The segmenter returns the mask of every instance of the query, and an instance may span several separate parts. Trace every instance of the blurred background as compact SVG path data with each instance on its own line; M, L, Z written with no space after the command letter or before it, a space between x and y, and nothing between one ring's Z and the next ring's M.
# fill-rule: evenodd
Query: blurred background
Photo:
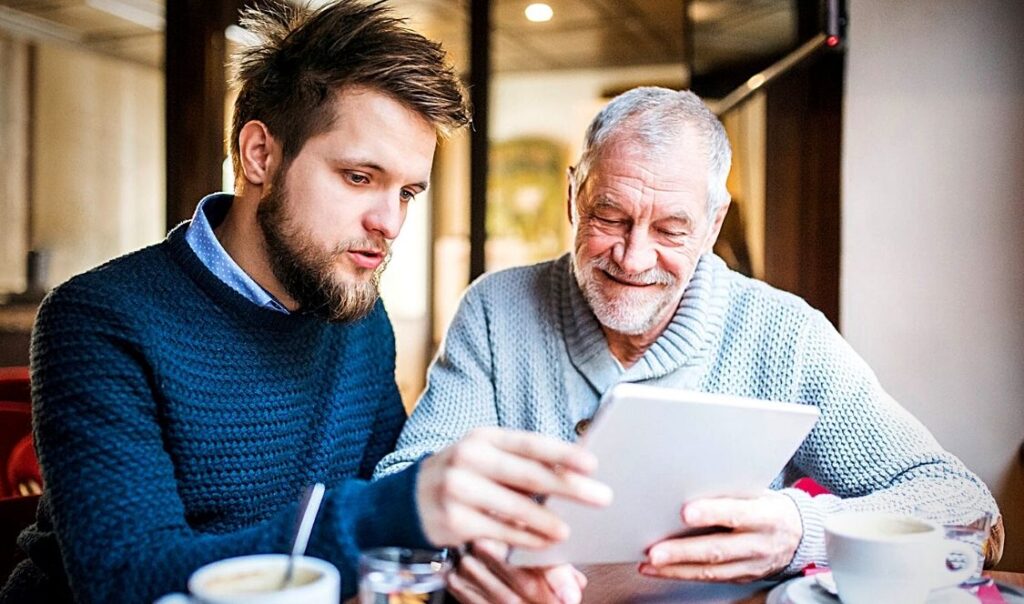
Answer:
M381 288L398 338L398 380L407 406L413 406L429 362L466 285L483 272L553 258L571 246L565 207L566 168L576 161L586 124L611 97L638 84L693 89L719 111L736 152L729 185L734 201L717 251L734 268L802 296L832 320L878 375L881 383L990 485L1005 512L1008 540L1001 569L1024 570L1024 451L1024 318L1019 301L1024 293L1024 4L1018 0L548 0L395 0L389 4L415 28L443 43L474 96L476 127L441 144L430 191L413 204ZM242 0L0 0L0 365L25 365L35 310L44 292L77 273L160 239L177 223L190 217L200 197L232 183L225 141L233 97L223 67L231 51L248 40L235 23ZM831 45L818 34L832 31L831 15L847 22Z

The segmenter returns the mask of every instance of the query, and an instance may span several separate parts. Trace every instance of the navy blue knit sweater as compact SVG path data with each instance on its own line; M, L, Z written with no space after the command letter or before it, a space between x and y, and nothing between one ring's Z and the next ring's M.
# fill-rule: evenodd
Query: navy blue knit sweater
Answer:
M394 380L394 338L382 304L360 322L333 325L302 314L286 315L252 304L212 275L191 251L180 225L161 243L122 257L70 280L47 297L37 319L32 348L35 439L46 487L37 522L18 541L31 558L17 568L0 595L2 601L148 602L165 593L184 590L187 576L200 565L229 556L286 551L302 487L320 480L329 488L307 553L330 561L341 569L344 596L354 594L357 550L380 545L427 546L414 504L415 469L376 483L366 483L379 459L391 450L406 418Z

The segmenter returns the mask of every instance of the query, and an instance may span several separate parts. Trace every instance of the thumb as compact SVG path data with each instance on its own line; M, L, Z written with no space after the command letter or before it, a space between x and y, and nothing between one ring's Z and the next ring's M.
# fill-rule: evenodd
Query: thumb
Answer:
M566 564L549 568L544 571L544 576L547 583L551 589L558 597L562 604L579 604L582 599L582 587L577 575L579 574L573 566Z
M589 582L587 576L582 572L574 567L573 566L572 570L578 584L581 590L585 589Z
M472 541L472 551L478 554L482 553L491 559L497 562L505 562L509 552L509 547L504 543L490 539L482 538Z

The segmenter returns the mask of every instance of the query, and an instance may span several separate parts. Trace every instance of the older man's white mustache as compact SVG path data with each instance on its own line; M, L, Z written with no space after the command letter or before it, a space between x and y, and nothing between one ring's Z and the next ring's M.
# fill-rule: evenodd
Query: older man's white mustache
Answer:
M671 274L656 267L640 273L631 274L624 271L620 267L607 257L599 257L590 262L591 266L607 273L614 278L631 284L640 285L662 285L671 286L675 284L675 278Z

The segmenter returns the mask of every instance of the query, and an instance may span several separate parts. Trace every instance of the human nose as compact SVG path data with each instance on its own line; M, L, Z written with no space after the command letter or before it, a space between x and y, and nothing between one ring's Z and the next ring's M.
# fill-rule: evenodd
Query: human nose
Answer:
M405 219L405 210L400 198L400 193L394 194L388 192L378 198L366 214L364 220L364 227L369 231L380 233L385 239L392 240L397 238Z
M643 229L633 228L618 245L616 262L623 271L630 274L637 274L652 268L657 264L657 252L653 242Z

